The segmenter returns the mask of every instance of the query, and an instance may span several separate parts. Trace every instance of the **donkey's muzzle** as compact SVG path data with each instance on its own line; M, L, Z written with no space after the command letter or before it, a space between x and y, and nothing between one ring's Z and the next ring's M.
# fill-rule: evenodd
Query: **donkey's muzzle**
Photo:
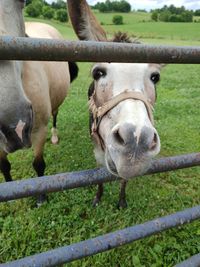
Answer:
M140 158L140 156L145 154L148 153L154 152L154 150L156 150L159 143L159 138L157 133L154 128L144 127L138 131L136 127L134 125L127 123L125 123L114 129L113 133L113 140L117 148L121 147L121 149L124 153L126 152L133 156Z

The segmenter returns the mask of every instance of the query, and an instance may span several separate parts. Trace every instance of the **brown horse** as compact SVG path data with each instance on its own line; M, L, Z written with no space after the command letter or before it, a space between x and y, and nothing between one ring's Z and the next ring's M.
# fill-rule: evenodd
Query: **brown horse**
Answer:
M92 69L92 73L93 81L89 89L90 129L91 135L94 142L94 151L97 163L106 166L110 173L122 178L119 203L119 207L126 207L125 189L127 180L133 176L143 174L149 166L151 161L160 151L160 141L159 136L154 126L152 107L155 103L156 99L156 92L155 87L160 78L161 65L157 64L109 63L96 63ZM81 40L108 41L105 32L97 21L85 0L68 0L68 8L74 30ZM114 37L111 41L130 42L130 40L126 35L120 33ZM94 205L98 204L103 193L103 185L100 184L94 201Z
M33 113L34 114L33 127L31 133L31 140L34 152L34 157L33 166L38 176L43 176L45 169L45 162L43 156L44 145L46 140L48 123L52 113L53 117L53 131L52 142L57 143L58 139L56 133L56 119L59 106L61 105L65 98L69 89L70 83L77 75L78 69L75 63L57 62L49 62L25 61L21 63L22 74L20 79L24 93L30 101L32 105ZM40 23L26 23L26 32L29 37L40 37L61 39L62 38L59 32L54 28L48 25ZM7 182L12 180L10 172L11 168L10 164L7 158L7 154L9 151L1 150L0 155L0 168ZM22 25L24 28L24 23L22 13L22 5L20 9L16 3L21 1L17 0L7 0L3 3L7 6L6 1L15 8L18 7L15 12L18 12L18 16L16 16L21 23L17 25ZM38 203L41 203L45 198L44 194L38 198ZM6 19L14 20L13 14L9 13L10 17Z

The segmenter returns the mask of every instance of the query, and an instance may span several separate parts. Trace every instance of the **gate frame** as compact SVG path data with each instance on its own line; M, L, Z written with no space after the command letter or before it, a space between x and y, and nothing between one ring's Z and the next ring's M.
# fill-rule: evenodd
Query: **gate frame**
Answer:
M161 63L169 63L200 64L200 47L159 46L128 44L121 44L113 43L76 41L72 42L56 40L3 36L5 37L0 37L0 60L37 60L60 61L71 61L110 62ZM141 224L91 239L50 251L3 264L0 264L1 267L44 266L49 267L68 262L114 248L179 225L187 223L200 218L200 205L192 208L188 209ZM48 181L53 177L60 183L64 174L59 174L54 176L36 178L14 182L9 182L9 185L4 183L0 184L1 201L5 201L18 198L45 192L60 191L67 188L75 188L71 185L65 188L61 182L56 190L47 190ZM162 171L159 167L165 165L168 160L168 169L163 171L175 170L179 168L196 166L200 166L200 152L186 155L164 158L153 162L148 174ZM97 184L93 177L97 178L99 173L103 174L104 178L100 182L107 181L118 179L112 175L110 180L107 178L108 172L104 169L96 170L91 170L93 174L90 181L81 186L86 186L90 184ZM190 266L189 263L192 267L199 266L200 262L200 254L198 254L180 264L176 265L178 267ZM29 182L32 187L23 192L20 196L13 192L13 186L18 186L18 189L23 188L23 183ZM37 183L32 182L41 179L43 180L41 184L46 183L46 188L36 192L35 187ZM76 187L80 187L81 179L83 179L85 174L90 171L83 171L80 175ZM49 255L54 252L53 257L49 258ZM8 188L12 188L8 195L8 189ZM77 172L73 175L77 176ZM101 250L98 248L102 246Z

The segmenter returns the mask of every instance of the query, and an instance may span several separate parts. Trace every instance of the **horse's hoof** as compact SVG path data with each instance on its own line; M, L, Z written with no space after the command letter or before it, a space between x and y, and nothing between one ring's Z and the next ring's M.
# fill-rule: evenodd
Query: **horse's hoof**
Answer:
M128 208L126 207L128 206L126 200L120 200L117 205L117 208L119 209L123 208L122 209Z
M92 205L94 208L98 206L100 202L100 199L96 198L95 198L92 203Z
M52 144L54 145L58 144L59 141L58 136L52 136L51 141Z
M46 195L44 194L38 196L36 206L37 204L37 208L41 207L44 203L48 200Z

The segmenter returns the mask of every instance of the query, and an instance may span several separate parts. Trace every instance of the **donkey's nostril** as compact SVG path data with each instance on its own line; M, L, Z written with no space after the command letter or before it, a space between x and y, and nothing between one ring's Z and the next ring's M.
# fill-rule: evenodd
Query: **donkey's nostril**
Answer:
M125 145L125 141L124 140L120 134L119 129L118 129L114 131L113 134L114 138L117 143L121 145Z
M112 132L114 141L116 142L116 144L123 146L127 146L133 144L135 144L135 138L134 134L135 130L135 126L133 124L129 123L122 123L122 124L115 126L115 127Z
M155 132L153 138L153 139L149 147L150 150L154 150L156 148L158 140L157 134Z

